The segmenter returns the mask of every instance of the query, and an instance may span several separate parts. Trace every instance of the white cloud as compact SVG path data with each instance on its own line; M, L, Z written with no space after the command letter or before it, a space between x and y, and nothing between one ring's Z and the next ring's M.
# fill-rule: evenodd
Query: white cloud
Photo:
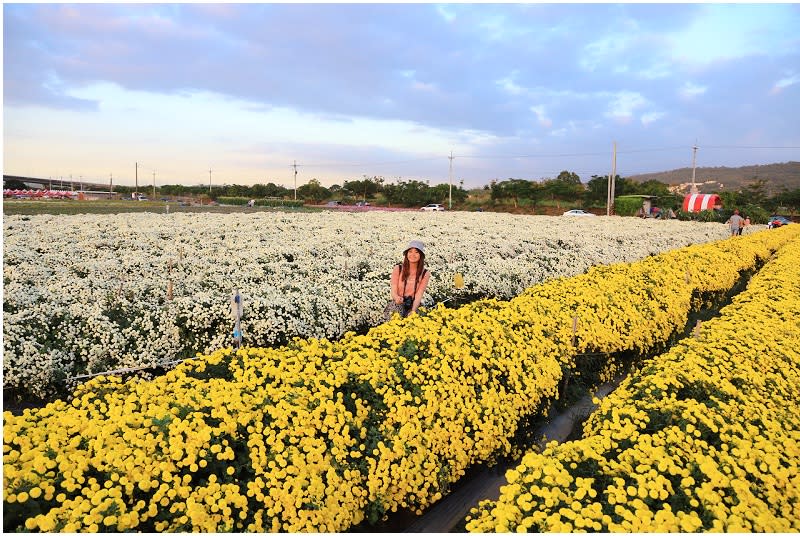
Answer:
M436 8L437 13L448 23L452 22L456 17L455 13L447 9L442 5L437 5Z
M726 60L755 55L774 55L796 50L796 26L798 19L796 9L790 5L779 6L763 4L708 4L702 6L697 17L683 30L672 35L670 39L673 59L692 65L705 65L722 60Z
M543 105L536 106L531 106L530 109L537 117L539 125L545 128L551 128L553 123L551 119L547 115L546 111Z
M626 91L618 92L609 105L605 116L624 123L629 122L634 116L635 111L647 105L648 101L640 94L636 92Z
M662 112L649 112L641 115L641 123L646 126L666 116L666 113Z
M640 78L647 80L661 79L670 77L673 73L670 63L661 61L653 64L646 68L639 71L638 74Z
M623 51L627 48L627 39L617 35L601 39L589 44L584 47L584 53L579 62L580 66L585 70L590 72L594 71L612 57L619 57Z
M773 87L770 93L774 95L782 92L786 88L796 84L800 83L800 74L792 74L781 79L776 82Z
M707 90L707 86L701 86L694 84L691 82L685 82L683 86L679 90L679 94L682 98L687 99L691 99L697 96L704 94Z
M6 151L14 155L13 162L19 169L37 169L35 162L42 160L43 151L32 146L31 124L49 124L48 132L35 138L47 151L48 159L59 163L62 170L82 170L85 176L107 176L111 170L117 178L119 169L112 166L111 162L132 162L142 158L151 169L158 171L159 182L169 183L184 180L192 183L202 177L209 161L220 168L225 167L229 182L240 182L267 174L288 174L286 165L295 158L311 160L315 157L309 147L323 149L336 141L349 147L368 148L408 155L412 158L428 157L433 154L447 155L455 140L465 143L489 143L493 138L490 134L474 131L464 132L433 128L406 120L376 120L363 117L333 117L304 113L296 109L278 107L255 112L250 103L209 92L164 95L148 92L127 90L113 84L104 83L73 90L70 96L98 101L98 112L86 116L70 111L54 111L43 107L5 109ZM247 132L247 145L277 148L264 154L260 167L248 168L241 160L241 132ZM102 139L104 160L91 157L98 149L87 147L87 139ZM154 127L161 120L167 120L170 128ZM40 172L45 175L59 175L57 169ZM124 123L125 129L113 128Z
M437 88L435 84L427 83L416 81L412 82L412 89L421 91L432 92L436 92Z
M515 82L513 78L515 77L516 71L510 75L506 77L495 82L498 86L507 92L513 95L521 95L525 90Z

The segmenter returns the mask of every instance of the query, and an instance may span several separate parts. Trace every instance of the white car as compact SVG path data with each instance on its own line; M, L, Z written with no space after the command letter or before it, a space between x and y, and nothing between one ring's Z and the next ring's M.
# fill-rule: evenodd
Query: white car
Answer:
M595 217L596 215L592 213L583 210L577 209L573 209L563 213L563 216L588 216Z
M429 204L419 209L422 211L445 211L445 208L440 204Z

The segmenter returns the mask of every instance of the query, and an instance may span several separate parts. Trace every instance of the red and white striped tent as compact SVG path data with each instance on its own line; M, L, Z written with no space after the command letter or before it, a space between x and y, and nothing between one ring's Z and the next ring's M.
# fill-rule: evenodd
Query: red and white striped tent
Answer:
M699 212L703 210L709 210L722 207L722 200L717 194L689 194L685 196L683 203L683 211L688 212Z

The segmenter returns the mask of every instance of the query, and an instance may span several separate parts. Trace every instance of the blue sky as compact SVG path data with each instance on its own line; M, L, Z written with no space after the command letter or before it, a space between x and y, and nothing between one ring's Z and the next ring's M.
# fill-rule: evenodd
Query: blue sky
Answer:
M277 183L292 188L296 161L298 186L314 178L327 185L365 176L426 180L433 184L449 182L451 150L454 182L470 187L487 185L492 179L555 177L562 169L577 172L583 180L611 172L613 142L617 143L617 172L622 176L691 166L693 144L698 143L697 166L735 166L800 161L800 5L787 4L3 4L3 166L5 174L78 179L133 185L138 161L140 183L201 184L216 183Z

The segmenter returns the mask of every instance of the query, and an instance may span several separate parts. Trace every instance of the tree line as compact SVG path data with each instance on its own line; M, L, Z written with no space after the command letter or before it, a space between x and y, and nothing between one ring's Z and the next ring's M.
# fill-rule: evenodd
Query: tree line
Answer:
M470 193L463 188L463 181L453 185L445 184L430 185L429 181L401 180L389 183L381 176L365 177L325 187L315 178L298 187L296 193L297 199L312 203L320 203L333 200L346 204L360 202L373 202L381 195L385 203L396 206L414 207L432 203L448 203L450 199L457 205L467 201ZM505 180L493 180L482 189L489 192L492 203L498 205L529 206L535 210L540 205L558 202L589 208L606 207L609 175L593 175L585 185L576 173L564 169L553 179L535 180L509 178ZM773 195L766 180L759 179L734 191L720 191L720 196L726 209L738 208L751 213L770 213L786 211L793 215L800 211L800 189L779 188ZM242 197L258 199L294 199L296 191L271 182L266 184L213 186L210 192L207 186L164 185L157 188L160 196L197 196L215 199L222 197ZM616 175L614 197L633 195L655 196L659 208L680 210L684 195L672 193L666 183L653 179L641 182ZM115 191L128 194L134 190L130 187L118 186Z

